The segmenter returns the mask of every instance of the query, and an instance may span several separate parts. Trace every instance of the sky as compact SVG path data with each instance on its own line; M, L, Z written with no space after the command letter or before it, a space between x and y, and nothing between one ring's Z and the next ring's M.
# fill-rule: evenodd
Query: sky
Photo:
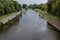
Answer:
M28 4L26 5L34 4L38 4L45 3L49 0L15 0L19 2L17 3L24 4Z

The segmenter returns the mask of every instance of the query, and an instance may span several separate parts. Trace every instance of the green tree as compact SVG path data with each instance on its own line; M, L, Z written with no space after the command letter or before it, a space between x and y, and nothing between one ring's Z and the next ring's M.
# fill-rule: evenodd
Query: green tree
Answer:
M59 17L60 15L60 0L48 0L48 5L47 3L48 7L48 12L51 13L51 14Z
M11 13L16 12L21 10L21 5L19 4L17 4L19 3L13 0L0 0L0 16L5 15Z
M0 5L0 16L4 15L4 9L3 11L4 6L1 2Z
M25 8L28 6L25 4L24 3L22 7Z

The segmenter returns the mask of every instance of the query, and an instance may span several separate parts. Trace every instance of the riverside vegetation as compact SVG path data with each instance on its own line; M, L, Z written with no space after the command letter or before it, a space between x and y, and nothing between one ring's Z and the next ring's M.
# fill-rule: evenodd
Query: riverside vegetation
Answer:
M48 0L48 2L43 4L40 4L36 5L38 4L30 5L29 4L29 8L35 9L35 11L40 12L41 15L41 12L43 16L43 14L46 15L42 17L47 18L47 16L49 20L47 20L55 27L56 25L56 28L60 30L60 0ZM52 20L53 20L53 21L52 22ZM53 24L54 24L55 25L53 25Z
M11 15L13 14L11 13L19 12L21 9L21 5L17 2L13 0L0 0L0 20L1 20ZM0 22L0 28L4 26L2 22ZM1 25L2 25L2 26L1 27Z
M48 14L50 14L59 18L60 18L60 0L48 0L48 2L43 4L40 4L36 5L38 4L30 5L29 8L36 9L40 9L40 10L48 12Z

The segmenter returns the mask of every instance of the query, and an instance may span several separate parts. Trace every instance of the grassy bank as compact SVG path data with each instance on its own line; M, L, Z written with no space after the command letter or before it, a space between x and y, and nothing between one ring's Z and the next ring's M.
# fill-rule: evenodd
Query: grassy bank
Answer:
M10 24L14 25L12 24L19 20L19 16L21 16L23 11L25 11L25 9L22 9L21 11L9 14L5 15L0 17L0 30L2 28L6 28L10 26L12 25Z
M17 19L18 21L19 16L18 18L19 15L20 17L23 10L19 11L21 12L17 12L5 15L0 17L0 28L3 28L8 27L4 25L9 25L10 27L10 24L14 23Z
M50 14L46 11L43 11L36 9L35 12L36 10L39 14L41 16L46 20L52 25L58 29L59 31L60 29L60 19L56 16Z
M0 32L2 32L7 29L9 28L16 23L19 19L19 16L21 15L19 15L17 16L11 20L10 20L6 23L5 24L1 24L0 28Z
M0 17L0 20L5 19L7 17L12 15L14 13L10 14L4 15Z
M36 12L39 12L39 14L42 13L45 15L52 17L50 18L54 18L54 19L59 21L60 23L60 18L58 18L58 17L53 15L49 13L45 10L43 10L35 9Z

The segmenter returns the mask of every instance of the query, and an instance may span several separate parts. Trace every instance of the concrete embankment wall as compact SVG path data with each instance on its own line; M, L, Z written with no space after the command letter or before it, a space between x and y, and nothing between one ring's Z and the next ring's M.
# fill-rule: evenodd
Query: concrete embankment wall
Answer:
M39 16L43 17L44 19L48 21L48 23L49 23L53 26L60 31L60 21L59 21L56 19L51 17L51 16L44 14L43 10L42 12L41 10L39 13Z
M4 29L2 28L7 28L19 20L19 18L22 14L23 10L19 11L21 12L13 13L13 15L9 16L6 18L2 20L1 20L0 24L0 28Z
M19 15L17 15L17 16L10 20L4 24L3 23L3 28L6 28L12 25L18 21L19 19Z

